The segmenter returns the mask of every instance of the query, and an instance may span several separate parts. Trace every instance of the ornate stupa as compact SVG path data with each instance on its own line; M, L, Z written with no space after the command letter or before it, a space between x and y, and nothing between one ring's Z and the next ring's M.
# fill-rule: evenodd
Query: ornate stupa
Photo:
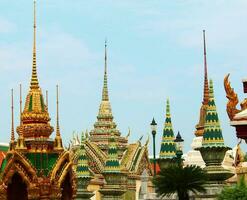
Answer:
M75 196L76 184L75 176L72 169L72 163L70 159L69 152L65 150L62 145L62 141L59 130L58 115L57 116L57 126L55 139L50 138L54 128L50 124L50 119L47 105L45 104L41 88L40 88L37 74L36 55L36 4L34 1L34 31L33 54L33 60L31 81L29 90L26 98L24 110L21 109L22 102L20 99L20 124L17 128L18 138L15 140L13 117L13 102L12 105L12 123L10 147L4 161L4 167L0 175L0 200L11 199L20 199L24 200L29 199L71 199ZM58 111L58 102L57 104L57 113Z
M203 194L199 194L198 197L202 197L206 199L212 199L216 198L226 183L225 181L229 178L233 176L233 173L229 170L225 169L222 165L226 152L226 151L230 149L229 147L225 146L224 141L216 108L214 97L213 85L213 81L211 79L210 81L209 98L204 129L203 139L202 143L202 147L198 148L206 165L204 169L208 175L207 183L205 187L207 195Z
M170 106L169 101L167 98L166 107L166 116L164 125L163 134L160 152L158 162L160 167L162 168L166 166L166 164L172 162L170 161L176 157L176 147L174 142L175 138L173 130L171 117L170 110Z
M102 94L102 98L99 109L97 120L94 125L94 129L90 132L90 141L94 142L98 147L106 153L108 149L109 143L109 137L110 139L112 132L115 136L115 140L117 141L120 155L122 155L126 148L127 144L128 141L126 137L122 137L120 132L117 128L117 124L114 122L114 118L112 112L111 105L109 99L108 89L107 66L107 45L105 41L105 61L104 74L104 78Z
M204 64L204 78L203 95L203 99L200 110L199 121L197 125L194 127L196 128L195 133L195 137L194 137L191 145L192 149L186 154L184 163L187 165L197 165L203 167L205 166L205 164L203 160L199 151L195 150L197 148L201 147L204 131L205 124L206 114L209 98L208 76L207 67L207 62L206 45L205 30L203 30L203 46L204 52L203 50Z
M203 146L196 149L199 150L206 165L204 169L208 175L208 184L206 187L208 191L206 192L208 193L207 197L216 198L225 183L225 179L226 180L234 175L230 170L223 168L222 163L224 159L226 153L230 148L225 146L221 128L215 103L213 87L213 83L210 79L210 86L208 106L207 108L206 115L204 130L202 145Z
M89 191L93 191L95 194L94 198L98 200L104 198L106 199L112 195L114 196L110 191L116 190L121 199L128 200L138 198L141 185L141 177L144 172L150 177L152 176L151 163L150 165L148 154L148 139L144 146L139 139L136 143L128 143L128 137L130 134L129 132L126 137L123 137L118 129L116 124L113 120L113 116L109 99L108 87L107 64L107 54L106 43L105 45L105 54L104 77L102 95L102 97L97 118L97 122L95 122L94 127L86 136L85 144L84 144L88 161L89 169L92 174L92 179L89 184L88 189ZM73 157L74 169L76 169L78 161L78 151L80 151L80 145L75 136L71 145L71 156ZM120 181L113 177L121 177L121 187L119 181ZM149 186L151 184L151 178L149 178ZM106 196L108 192L110 196Z

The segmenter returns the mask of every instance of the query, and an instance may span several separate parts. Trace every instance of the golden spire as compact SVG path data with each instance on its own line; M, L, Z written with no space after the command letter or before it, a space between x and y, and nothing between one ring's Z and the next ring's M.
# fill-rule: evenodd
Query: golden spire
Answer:
M59 118L59 88L57 84L56 89L56 106L57 110L56 119L56 130L55 145L55 149L58 150L63 150L62 141L60 133Z
M22 116L21 118L22 114L22 86L20 83L20 125L21 126L17 127L17 131L19 135L16 146L16 149L23 150L27 149L26 148L26 147L23 135L22 120Z
M11 151L14 147L15 140L14 129L14 108L13 103L14 105L13 100L13 89L11 89L11 138L10 145L10 149Z
M104 81L102 95L102 101L109 101L108 89L107 80L107 40L105 40L105 59L104 74Z
M45 103L42 93L41 89L39 86L37 75L36 58L36 1L34 1L34 32L33 51L33 55L32 76L30 85L30 89L27 95L23 112L21 114L21 123L19 127L17 127L17 132L20 134L18 135L23 134L23 138L30 138L34 139L42 137L48 139L52 132L53 132L53 128L50 124L50 119L46 104Z
M35 89L39 88L39 86L37 74L36 56L36 1L34 1L34 17L33 32L34 30L33 35L33 55L32 70L32 74L30 87L31 89Z
M22 116L21 118L22 112L22 85L21 84L19 85L20 91L19 89L20 93L20 126L22 123Z
M198 125L197 123L196 128L195 135L198 136L202 136L204 134L204 130L206 115L207 108L209 100L209 89L208 82L207 69L207 65L206 48L206 43L205 34L205 30L203 30L203 37L204 55L204 86L203 95L203 99L200 111L200 115Z
M57 117L56 122L56 136L59 136L60 138L60 133L59 118L59 97L58 99L59 92L58 94L59 90L58 85L56 87L56 104L57 112L56 119Z
M11 141L12 143L15 139L14 132L14 108L13 103L14 105L13 100L13 89L11 89L11 117L12 115L11 122L12 120L11 127Z
M48 90L46 90L46 107L48 111Z
M208 83L207 68L207 64L206 49L206 43L205 34L205 30L203 30L203 35L204 51L204 86L203 101L203 105L207 105L209 100L209 88Z

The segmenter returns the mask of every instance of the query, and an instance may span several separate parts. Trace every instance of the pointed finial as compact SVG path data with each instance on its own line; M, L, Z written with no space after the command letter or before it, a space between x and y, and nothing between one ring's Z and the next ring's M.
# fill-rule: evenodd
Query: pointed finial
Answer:
M108 91L107 78L107 40L105 40L105 58L104 73L104 81L102 95L102 101L109 101Z
M138 141L139 141L140 143L143 138L143 134L139 139Z
M214 94L213 83L212 79L210 79L209 90L209 98L214 98Z
M208 81L207 68L207 64L206 49L206 43L205 30L203 30L203 36L204 52L204 87L203 100L203 104L206 105L207 105L209 98L209 94Z
M59 118L59 89L57 84L56 87L56 102L57 110L56 119L57 117L56 122L56 130L55 145L55 149L59 151L62 151L63 149L62 139L60 133Z
M46 107L48 111L48 90L46 90Z
M170 115L170 109L169 98L167 98L166 105L166 115Z
M87 140L89 138L88 129L86 129L85 136Z
M20 126L22 123L22 117L21 119L22 111L22 86L20 83L19 87L20 97L20 103L19 101L20 105Z
M34 1L34 16L33 33L33 57L32 70L32 74L30 87L31 89L35 89L39 88L39 86L37 74L36 57L36 1Z
M82 130L81 137L81 145L83 145L85 141L85 135L83 131Z
M149 134L148 133L148 137L146 141L145 146L148 146L150 138Z
M15 140L14 129L14 104L13 100L14 102L13 97L13 89L11 89L11 117L12 115L11 122L12 122L11 125L11 142L12 144Z
M130 136L131 132L130 127L128 127L128 133L126 137L126 139Z
M60 136L60 132L59 119L59 89L57 84L56 87L56 101L57 111L57 115L56 119L57 117L56 122L56 136Z

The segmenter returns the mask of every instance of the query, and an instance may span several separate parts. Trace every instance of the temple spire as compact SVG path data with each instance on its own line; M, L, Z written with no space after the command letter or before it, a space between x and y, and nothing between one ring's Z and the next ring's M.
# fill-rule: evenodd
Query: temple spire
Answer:
M35 89L39 88L39 86L37 74L36 56L36 1L34 1L34 14L33 31L33 53L32 70L32 74L30 87L31 89Z
M56 105L57 109L56 118L56 130L55 145L55 149L58 150L63 150L62 141L62 139L60 133L59 118L59 89L57 84L56 89Z
M219 146L224 146L224 140L222 135L222 131L221 129L217 111L215 102L213 85L213 81L211 79L210 81L209 100L206 115L205 128L203 136L202 146L206 147Z
M56 102L57 112L56 119L57 117L56 122L56 136L60 136L60 132L59 119L59 101L58 94L59 96L58 91L59 93L58 88L58 84L56 87Z
M109 101L108 89L107 78L107 40L105 40L105 57L104 72L104 81L102 95L102 101Z
M11 117L12 115L11 122L12 120L11 127L11 141L14 141L15 140L14 131L14 107L13 103L14 105L13 98L13 89L11 89Z
M13 94L13 89L11 89L11 138L10 145L10 149L13 149L14 147L15 140L14 129L14 109Z
M176 150L174 140L175 139L173 130L171 117L170 110L170 106L169 99L167 99L166 104L166 116L164 125L163 134L161 145L160 154L160 159L171 159L175 157L176 155Z
M204 52L204 87L203 100L202 104L203 102L203 105L207 105L209 100L209 88L208 83L207 68L207 64L206 49L206 45L205 30L203 30L203 36Z

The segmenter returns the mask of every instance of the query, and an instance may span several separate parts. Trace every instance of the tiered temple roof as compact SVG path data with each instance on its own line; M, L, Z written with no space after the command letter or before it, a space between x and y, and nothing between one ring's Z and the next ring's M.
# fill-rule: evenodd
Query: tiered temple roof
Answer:
M58 116L58 90L57 93L57 128L55 140L50 137L54 129L50 124L50 118L47 105L45 104L43 95L39 83L37 74L36 53L36 2L34 1L33 51L32 72L30 86L26 99L24 110L22 110L22 100L20 97L20 124L17 128L18 137L16 142L14 135L13 110L13 94L12 97L12 122L10 147L4 160L5 164L0 175L0 199L17 199L16 194L19 199L27 199L27 196L37 199L55 199L58 197L64 198L66 196L71 199L75 190L75 177L72 170L72 165L68 151L64 150L62 144L62 140L60 136ZM21 179L27 192L20 191L15 187L11 187L11 184L15 184L15 177ZM7 192L8 187L12 188Z
M77 178L90 178L91 176L89 169L88 160L88 156L86 154L85 146L85 142L84 133L82 133L81 140L81 144L79 152L78 162L76 168L76 172Z

